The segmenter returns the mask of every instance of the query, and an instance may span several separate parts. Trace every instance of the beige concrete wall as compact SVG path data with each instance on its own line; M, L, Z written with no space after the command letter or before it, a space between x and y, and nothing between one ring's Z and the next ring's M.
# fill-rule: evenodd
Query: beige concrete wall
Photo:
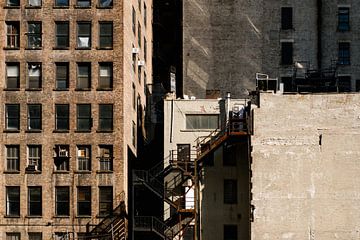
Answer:
M255 208L252 226L252 239L315 239L319 240L336 239L359 239L360 217L359 190L360 178L358 173L360 168L358 162L360 154L358 147L360 140L360 130L359 109L360 95L356 94L290 95L283 95L261 94L261 108L255 109L254 118L255 133L252 139L253 150L252 181L253 204Z

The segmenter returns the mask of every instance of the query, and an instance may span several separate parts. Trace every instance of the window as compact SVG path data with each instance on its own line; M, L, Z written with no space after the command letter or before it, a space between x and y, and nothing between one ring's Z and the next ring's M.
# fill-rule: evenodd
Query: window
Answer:
M42 128L42 108L41 104L28 104L28 111L27 116L28 130L41 130Z
M57 22L55 23L56 29L56 36L55 47L58 48L68 48L69 46L69 23L67 22Z
M113 105L111 104L100 104L99 107L99 130L108 131L112 131L113 129Z
M141 30L141 26L139 22L138 23L138 46L141 47L141 37L142 39Z
M6 189L6 216L20 216L20 187L18 186L7 186Z
M70 202L69 187L65 186L61 186L63 187L55 187L56 200L55 205L55 212L57 216L69 216Z
M20 66L19 63L6 63L6 88L9 89L16 89L20 88L20 74L19 70Z
M91 188L92 187L88 186L77 187L77 215L80 216L91 216Z
M292 90L292 77L281 77L281 81L284 85L284 92L291 92Z
M281 45L281 64L284 65L289 65L293 64L293 43L291 42L282 42Z
M350 29L350 16L349 18L350 11L348 7L339 7L338 10L338 30L341 31L349 31Z
M137 147L136 146L136 137L137 133L136 132L136 125L134 121L132 123L132 142L133 146Z
M141 85L141 77L142 73L141 66L138 66L138 80Z
M31 216L41 216L42 214L42 188L40 187L28 187L28 215Z
M7 104L5 105L6 123L6 130L10 130L11 131L20 129L20 105L18 104Z
M136 109L136 88L134 84L132 86L132 102L133 100L132 104L134 109Z
M237 225L224 225L224 240L236 240L238 239L237 234Z
M28 63L28 77L27 88L30 89L37 89L41 88L42 83L41 79L42 65L41 63Z
M134 35L136 32L136 12L133 6L132 9L132 28Z
M66 240L70 239L70 234L72 233L66 232L58 232L54 233L54 240Z
M6 240L20 240L21 234L19 233L6 233Z
M41 7L42 3L42 1L40 0L28 0L28 3L29 7Z
M237 180L233 179L225 179L224 182L224 204L236 204L237 202Z
M100 163L100 171L112 171L113 169L112 165L113 155L113 149L112 145L100 145L99 147L100 155L99 159Z
M144 10L143 14L144 20L144 25L146 28L147 22L147 7L145 1L144 4Z
M17 145L7 145L6 148L6 170L16 172L20 170L19 167L19 146Z
M101 89L111 89L113 86L113 64L111 63L99 63L99 86L97 86Z
M77 47L80 48L90 48L91 46L91 22L78 22L77 25Z
M77 156L78 170L81 171L90 171L91 169L91 146L77 146Z
M292 7L282 7L281 10L281 29L284 30L292 29L293 27L293 11Z
M20 27L19 22L6 22L7 32L7 40L6 47L9 48L19 48L20 46Z
M355 88L356 92L359 92L360 90L360 80L358 79L357 78L355 86L356 90Z
M338 64L343 65L350 65L350 43L348 42L340 42L339 45L338 60Z
M41 146L37 145L29 145L28 148L28 166L26 170L28 171L32 170L33 171L40 171L41 169L41 154L42 156Z
M177 144L177 161L180 162L189 162L190 160L190 144Z
M132 60L133 70L135 73L136 68L138 65L137 58L137 54L132 54ZM134 47L133 48L134 50Z
M144 60L147 61L147 41L145 37L144 38L144 47L143 45L144 53Z
M210 114L186 114L186 129L217 129L219 125L219 116L216 114L208 115Z
M56 89L61 90L68 89L69 87L69 63L56 63Z
M40 232L29 232L28 235L28 239L31 240L42 240L42 233Z
M223 166L236 166L237 164L237 149L238 151L237 145L231 144L227 144L229 145L224 145L222 151L223 149Z
M99 7L104 7L104 8L108 7L112 7L113 5L113 1L111 0L99 0Z
M69 0L55 0L55 6L58 7L68 7L69 5Z
M28 31L27 35L28 39L28 48L41 48L42 44L42 30L41 23L39 22L28 22Z
M69 130L69 105L67 104L56 104L55 107L55 129L58 130Z
M55 171L69 171L69 146L67 145L56 145L54 150L55 152L54 165L55 163Z
M76 239L81 240L88 240L88 234L83 232L79 232L78 234L77 232L77 236L78 238Z
M351 76L338 76L338 91L341 92L351 92Z
M77 130L80 131L87 131L91 130L92 125L91 110L91 104L78 104L77 107Z
M19 7L20 5L20 0L7 0L7 7Z
M147 93L147 76L145 70L144 72L143 82L144 86L144 94L146 97Z
M104 216L108 215L112 213L113 205L113 190L112 186L108 186L104 187L99 187L99 214L100 216Z
M91 0L77 0L77 7L84 8L90 7L91 5Z
M87 89L91 88L91 63L78 63L77 66L77 89Z
M100 22L99 25L99 47L102 48L112 48L113 44L113 23L111 22Z

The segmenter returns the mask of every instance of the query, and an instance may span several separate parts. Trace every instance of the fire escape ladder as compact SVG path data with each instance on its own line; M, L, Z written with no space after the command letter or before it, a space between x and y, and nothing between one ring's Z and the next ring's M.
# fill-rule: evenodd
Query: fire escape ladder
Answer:
M134 229L138 231L150 231L155 233L159 236L163 238L165 240L173 240L173 236L171 228L168 226L161 220L156 217L152 216L135 216L134 221Z

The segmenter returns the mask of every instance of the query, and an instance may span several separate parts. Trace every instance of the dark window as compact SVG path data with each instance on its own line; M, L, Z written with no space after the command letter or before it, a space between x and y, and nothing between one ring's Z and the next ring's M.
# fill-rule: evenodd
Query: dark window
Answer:
M90 48L91 46L91 22L78 22L77 25L77 47L80 48Z
M42 74L42 64L40 63L28 63L28 77L27 88L30 89L38 89L42 87L42 80L41 82Z
M351 76L338 76L338 91L341 92L351 92Z
M348 42L340 42L339 45L338 59L338 63L341 65L350 65L350 43Z
M147 22L147 7L145 2L144 5L144 10L143 14L144 20L144 25L146 28Z
M237 146L232 144L228 144L223 146L223 166L236 166L237 162L237 157L238 153L237 150Z
M30 7L40 7L42 5L42 1L40 0L28 0L28 3Z
M20 216L20 187L18 186L13 186L9 187L6 187L6 216Z
M28 104L28 130L41 130L42 128L42 109L41 104Z
M132 86L132 104L134 109L136 109L136 88L134 83Z
M7 104L5 105L6 117L6 130L19 130L20 128L20 105L18 104Z
M138 66L138 80L141 85L141 79L142 73L141 66Z
M19 22L6 22L7 32L7 40L6 47L9 48L19 48L20 46L20 31Z
M81 171L90 171L91 169L91 147L89 146L77 146L77 154L78 170Z
M136 128L136 124L133 120L132 125L132 142L133 146L137 147L136 146L137 134Z
M338 8L338 30L341 31L349 31L350 29L350 16L349 18L350 11L348 7L342 7Z
M7 0L7 6L10 7L15 7L20 6L20 0Z
M9 89L18 89L20 86L20 71L19 73L20 64L18 63L6 63L6 88Z
M281 81L284 85L284 92L291 92L292 90L292 77L283 77L282 76Z
M138 46L141 47L141 40L142 36L141 31L141 26L139 22L138 23Z
M109 131L113 130L113 105L111 104L100 104L99 107L99 130L102 130Z
M113 64L111 63L99 63L99 86L97 86L101 89L111 89L113 86Z
M99 25L99 47L102 48L112 48L113 44L113 23L111 22L100 22Z
M282 42L281 45L281 64L285 65L289 65L293 64L293 43L291 42Z
M14 171L16 172L20 170L19 167L19 146L17 145L7 145L6 148L6 170L9 171Z
M69 146L67 145L56 145L54 150L55 152L55 156L54 160L55 166L55 171L69 171Z
M82 131L87 131L91 130L92 125L91 110L91 104L78 104L77 107L77 130Z
M292 7L282 7L281 10L281 29L285 30L294 28L293 27L293 11Z
M113 5L113 1L111 0L99 0L99 7L112 7Z
M55 0L55 6L60 7L68 7L69 5L69 0Z
M144 53L144 59L146 62L147 58L147 41L145 37L144 38L144 47L143 45Z
M112 186L108 186L104 187L99 187L99 214L100 216L104 216L108 215L112 213L113 205L113 190Z
M28 187L28 215L31 216L41 216L42 214L42 188L40 187Z
M55 107L55 129L58 130L69 130L69 105L67 104L56 104Z
M132 28L134 35L136 32L136 12L133 6L132 11Z
M55 212L57 216L69 216L70 201L69 197L69 187L55 187L56 200L55 207Z
M190 144L177 144L177 156L177 161L182 162L189 162L190 160ZM176 160L176 159L172 159L175 160Z
M91 63L78 63L77 66L77 89L89 89L91 86Z
M40 232L29 232L28 235L29 240L42 240L42 233Z
M17 232L12 232L14 233L6 233L6 240L20 240L21 234Z
M56 89L68 89L69 87L69 64L67 63L56 63Z
M41 146L37 145L29 145L28 148L28 166L27 170L41 171L41 157L42 155Z
M356 92L359 92L360 90L360 81L358 78L356 81Z
M91 214L91 188L90 186L86 186L84 187L78 187L77 190L77 215L80 216L90 216Z
M91 0L77 0L77 7L84 7L84 8L92 6L91 5Z
M224 225L224 240L236 240L238 239L237 235L238 237L237 230L237 225Z
M219 126L219 116L215 114L210 115L208 114L186 114L186 129L217 129Z
M113 156L113 149L112 145L100 145L99 147L100 155L99 159L100 163L100 171L111 171L113 170L112 166Z
M224 203L227 204L236 204L237 202L237 180L233 179L225 179L224 182Z
M41 48L42 44L42 30L41 23L39 22L28 22L28 30L27 34L28 40L28 48Z
M57 22L55 23L56 27L56 39L55 44L56 48L68 48L69 46L69 23L67 22Z

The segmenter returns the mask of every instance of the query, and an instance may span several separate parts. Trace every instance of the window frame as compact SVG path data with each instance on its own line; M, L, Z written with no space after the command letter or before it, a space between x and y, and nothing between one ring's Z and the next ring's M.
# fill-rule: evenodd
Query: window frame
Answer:
M237 204L238 202L238 183L237 179L224 179L223 186L223 200L224 204Z
M41 131L42 129L42 104L27 104L27 130L30 131ZM39 115L35 115L36 111L39 113ZM35 111L33 114L34 109L35 110ZM35 109L36 107L38 109ZM35 123L32 122L36 121L35 122ZM31 108L35 108L33 109ZM39 127L36 127L37 126Z
M99 170L102 171L113 171L113 145L99 145Z
M109 4L107 5L103 5L105 4L100 1L102 0L99 0L98 3L97 7L100 8L112 8L113 6L113 0L106 0L105 2L108 2L109 1Z
M91 104L77 104L77 131L83 131L88 132L86 131L91 131L92 125L91 106ZM83 110L84 111L87 110L87 114L82 115ZM84 125L87 125L87 127L80 127ZM85 107L89 109L82 109L80 108L85 108Z
M91 8L91 0L77 0L76 3L76 8ZM86 3L88 3L83 5L78 3L80 3L80 2Z
M27 145L27 166L34 166L35 171L41 171L42 163L42 146L40 145ZM30 150L33 149L35 150Z
M19 8L20 6L20 0L7 0L6 3L6 7L9 8ZM17 1L14 3L12 3L12 1Z
M92 202L91 186L77 186L77 216L91 216L92 210L91 205ZM84 194L84 198L85 199L81 200L80 199L81 194ZM84 208L85 208L85 210L81 210ZM81 191L85 191L83 192L81 193Z
M91 89L91 62L78 62L77 65L77 74L76 79L77 77L76 89L79 90L87 90ZM83 74L83 70L81 69L85 69L87 74Z
M63 0L54 0L54 8L68 8L70 4L70 1L68 0L64 0L67 2L64 4L60 4L59 5L60 1L65 1Z
M351 49L350 42L339 42L338 45L338 64L341 65L351 65Z
M68 104L55 104L55 131L69 131L70 121L70 105ZM63 115L59 113L64 113ZM62 108L64 109L61 109Z
M55 145L54 152L54 171L57 172L69 172L70 170L70 166L69 162L70 156L70 147L69 145L61 144L57 145Z
M5 104L5 130L8 131L16 131L16 132L20 130L20 104ZM9 109L10 107L14 107L13 112L14 110L14 115L9 116ZM16 110L15 108L16 106Z
M42 187L40 186L28 186L28 216L42 216ZM38 198L33 199L32 196L31 191L38 191L39 195ZM34 210L34 208L39 208L38 210ZM32 211L33 208L33 213Z
M113 131L114 117L114 105L112 104L99 104L99 118L98 131ZM104 111L110 111L111 109L111 116L104 116ZM110 109L105 109L105 108L109 108Z
M20 22L18 21L7 21L5 22L6 26L6 48L9 49L19 49L20 47Z
M26 36L27 34L27 49L41 49L42 47L42 22L38 21L28 21L28 26ZM33 29L34 28L35 30L38 28L34 26L39 26L38 27L39 32L33 31L35 32L32 32L30 30L30 26L33 25L34 25ZM39 42L37 45L35 42L35 38L37 38ZM32 39L33 37L34 39Z
M111 21L99 21L99 47L97 48L102 49L113 49L113 43L114 29L113 22ZM102 32L102 29L107 25L109 25L111 28L111 33L106 33ZM102 39L106 39L110 42L107 46L107 44L102 44Z
M56 62L55 65L55 90L65 90L65 91L69 89L69 62ZM63 70L59 68L64 68L65 72L65 76L61 75L64 73L60 72L61 71ZM63 87L58 83L62 83L63 82L65 83L65 87Z
M21 233L19 232L6 232L6 240L21 240Z
M20 88L20 63L18 62L6 62L6 84L6 90L19 90ZM16 73L14 72L14 76L9 76L11 67L15 68L10 72L14 71L16 71Z
M294 53L293 44L294 46L293 42L281 42L281 65L292 65L293 63L293 59Z
M113 89L113 62L99 62L99 71L98 86L98 90L104 90L102 89L109 90ZM109 71L109 76L102 75L102 71ZM108 84L104 84L104 82L108 82ZM108 68L109 69L106 69L104 68Z
M77 145L76 149L77 151L76 157L77 163L77 170L80 171L91 171L91 145ZM80 151L84 151L84 155L83 157L80 153Z
M338 7L338 24L337 29L338 31L343 32L350 31L350 8L348 7Z
M42 240L42 232L28 232L28 239L31 240Z
M77 41L76 47L77 45L77 49L91 49L92 43L92 22L90 21L78 21L76 26L77 28L77 35L76 37ZM80 46L81 44L80 38L84 37L82 38L88 38L88 45L86 46ZM81 26L87 26L88 28L88 32L81 33L83 32L81 30L80 32Z
M99 186L99 216L103 216L104 217L112 214L113 208L113 186ZM108 194L109 196L104 196L105 195L103 194ZM109 197L111 195L111 199L109 198L109 199L106 197ZM101 209L105 209L104 211ZM105 197L105 199L103 198L104 197ZM108 191L110 192L107 192Z
M40 62L28 62L27 65L27 89L30 90L38 90L42 88L42 63ZM39 69L39 74L38 76L34 75L31 76L30 71L33 68L30 66L35 66L37 65ZM33 88L31 82L36 80L37 86L34 87ZM32 78L34 79L31 79Z
M293 8L291 7L281 7L281 30L292 30L293 28Z
M20 145L5 145L6 153L6 172L20 172Z
M66 216L66 217L70 216L70 187L68 186L55 186L55 215L58 216ZM59 199L60 196L59 193L61 194L65 194L67 196L63 196L64 199ZM60 192L63 191L65 192Z
M20 217L20 186L6 186L6 211L5 213L7 217ZM18 195L14 197L17 199L9 199L9 194L10 190L13 191L15 191L14 194ZM16 208L17 209L12 209L12 208Z
M69 21L55 21L55 48L53 49L68 49L70 45L70 26ZM60 32L59 28L60 26L64 26L68 28L63 30L65 32ZM62 40L66 43L64 44L59 44L60 40Z
M219 129L220 122L220 118L219 114L215 113L213 114L185 114L185 126L186 130L202 130L207 131L212 130ZM213 126L211 126L212 122L211 124L212 121L216 122L217 124ZM207 126L204 125L204 124L207 118ZM210 118L214 118L215 119L210 119ZM193 118L195 119L190 119ZM196 125L195 123L196 121Z

